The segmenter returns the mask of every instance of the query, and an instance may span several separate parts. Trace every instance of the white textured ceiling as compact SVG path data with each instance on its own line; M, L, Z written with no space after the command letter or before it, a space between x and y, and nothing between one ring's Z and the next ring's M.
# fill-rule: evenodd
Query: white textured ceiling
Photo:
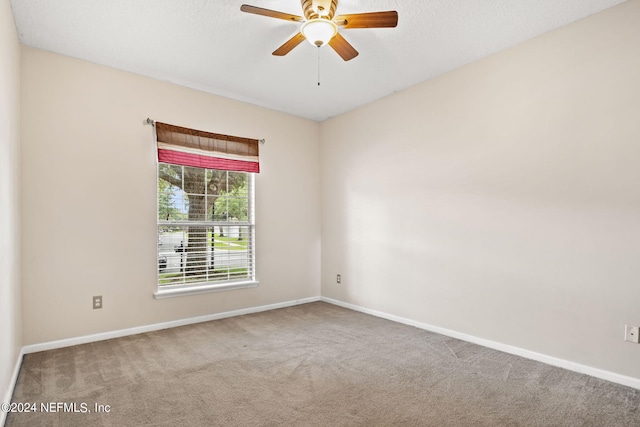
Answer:
M22 44L82 59L319 121L345 112L582 18L623 2L625 0L340 0L337 14L397 10L399 17L397 28L339 30L361 54L346 63L328 46L318 49L304 42L283 58L270 53L298 31L299 24L240 12L243 3L302 16L300 0L11 0L19 37ZM320 72L321 86L317 86L318 52L320 56Z

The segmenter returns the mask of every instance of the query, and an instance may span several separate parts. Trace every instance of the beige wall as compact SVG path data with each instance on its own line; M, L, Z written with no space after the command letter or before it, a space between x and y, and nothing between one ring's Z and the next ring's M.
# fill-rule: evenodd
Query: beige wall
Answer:
M623 342L624 324L640 325L640 1L634 0L321 124L322 221L322 295L393 315L640 379L640 345ZM342 273L342 284L336 284L335 274Z
M44 51L22 47L22 184L24 340L25 345L300 299L320 295L319 127L318 123ZM156 289L156 167L152 127L142 125L145 118L221 133L267 140L261 148L262 172L256 177L257 275L261 285L255 288L155 300L152 295ZM104 309L92 310L91 296L104 295Z
M19 85L20 49L9 1L4 0L0 2L0 400L6 401L6 394L12 387L11 380L18 358L22 342L21 329L19 270L19 166ZM0 413L0 424L2 424L4 413Z

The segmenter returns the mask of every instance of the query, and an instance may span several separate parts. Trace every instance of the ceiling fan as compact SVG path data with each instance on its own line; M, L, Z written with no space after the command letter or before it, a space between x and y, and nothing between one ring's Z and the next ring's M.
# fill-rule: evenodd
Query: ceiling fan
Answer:
M299 32L274 51L273 55L284 56L306 39L313 45L319 47L329 44L346 62L358 56L358 52L338 31L339 27L344 29L359 28L374 28L397 27L398 13L394 11L375 12L352 14L347 14L335 16L338 0L301 0L304 17L244 4L240 11L295 22L302 23Z

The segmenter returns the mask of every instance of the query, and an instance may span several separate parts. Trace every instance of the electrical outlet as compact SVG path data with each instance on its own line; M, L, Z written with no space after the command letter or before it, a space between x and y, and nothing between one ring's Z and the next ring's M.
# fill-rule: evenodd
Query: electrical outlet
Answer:
M103 307L102 300L102 296L94 296L93 299L93 309L100 309Z
M636 343L640 343L640 328L637 326L633 326L625 325L625 340L631 342Z
M341 282L341 275L339 274L337 274L337 277L336 281L339 285Z

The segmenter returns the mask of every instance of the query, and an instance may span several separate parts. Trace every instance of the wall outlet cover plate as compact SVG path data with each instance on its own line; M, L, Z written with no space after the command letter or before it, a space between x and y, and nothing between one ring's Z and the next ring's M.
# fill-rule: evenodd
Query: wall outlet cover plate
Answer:
M94 296L93 299L93 309L101 309L102 307L102 296Z
M625 325L625 340L631 342L636 343L640 343L640 327L636 326L633 326Z

